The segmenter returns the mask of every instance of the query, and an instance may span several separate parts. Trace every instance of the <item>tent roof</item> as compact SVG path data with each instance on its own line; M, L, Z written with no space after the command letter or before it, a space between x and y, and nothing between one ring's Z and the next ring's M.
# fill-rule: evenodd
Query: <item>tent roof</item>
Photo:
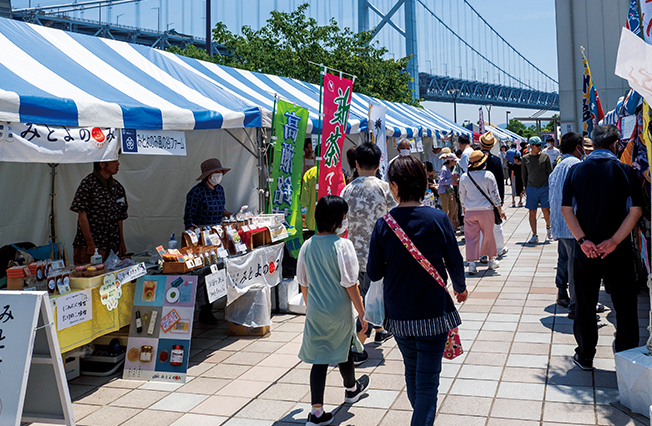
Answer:
M69 126L95 126L146 129L181 130L230 128L271 126L271 116L276 96L307 108L310 112L309 133L319 133L319 86L290 78L270 75L222 66L139 45L62 31L8 19L0 19L0 121L36 123ZM347 133L367 132L367 115L369 102L387 106L388 137L441 137L470 132L432 111L394 102L383 101L354 92Z

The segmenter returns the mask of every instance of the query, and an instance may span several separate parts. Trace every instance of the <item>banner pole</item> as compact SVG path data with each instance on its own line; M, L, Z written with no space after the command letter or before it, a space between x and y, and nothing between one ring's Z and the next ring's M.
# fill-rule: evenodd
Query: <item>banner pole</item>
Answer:
M276 141L275 127L276 119L276 111L278 96L278 94L275 94L272 114L273 113L271 126L272 126L270 139L270 143L265 154L267 159L267 174L266 183L268 198L268 203L266 203L266 213L272 213L272 203L271 184L270 179L271 173L272 149L275 145Z
M315 199L315 207L319 199L319 190L318 186L319 180L319 175L321 160L321 152L323 120L322 114L323 106L323 89L324 77L327 71L327 67L324 67L323 64L320 64L320 87L319 110L318 117L319 117L318 140L316 153L317 165L317 170L315 188L316 192ZM317 232L316 225L315 221L315 232Z

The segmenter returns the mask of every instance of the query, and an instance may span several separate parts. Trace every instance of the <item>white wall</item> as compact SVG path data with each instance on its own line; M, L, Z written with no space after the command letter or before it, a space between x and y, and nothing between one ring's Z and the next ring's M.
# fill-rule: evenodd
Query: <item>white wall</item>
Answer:
M224 166L232 168L223 178L222 185L225 189L227 210L237 212L242 205L247 204L253 210L258 208L258 182L257 159L224 130L186 131L187 157L128 155L121 155L120 160L120 171L115 177L125 188L129 205L129 218L124 222L125 236L128 251L137 252L162 244L167 245L171 232L178 234L183 231L183 215L186 195L199 176L201 162L212 157L219 158ZM0 245L23 241L31 241L38 245L46 243L50 234L49 217L50 168L45 164L0 162ZM92 164L84 164L62 164L57 167L56 184L56 225L58 240L64 242L68 254L72 256L72 244L76 230L76 214L68 210L81 179L92 171ZM247 144L255 153L256 129L230 130L233 135Z
M603 0L555 0L556 10L558 58L558 68L560 91L560 115L563 134L566 130L565 123L572 123L573 130L581 133L582 103L582 83L583 69L580 46L584 46L594 83L599 95L605 114L615 108L618 98L626 93L629 89L627 82L614 74L621 29L625 25L629 1Z

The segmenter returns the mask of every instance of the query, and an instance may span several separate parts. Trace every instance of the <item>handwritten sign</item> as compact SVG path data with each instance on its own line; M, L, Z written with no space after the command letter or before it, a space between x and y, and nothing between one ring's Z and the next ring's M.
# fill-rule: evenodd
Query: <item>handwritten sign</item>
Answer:
M122 153L127 154L156 155L169 155L186 156L186 144L185 133L181 131L138 130L130 129L124 129L121 131L122 145Z
M61 296L57 300L57 330L59 331L78 324L91 320L93 316L92 311L91 289L88 289Z
M270 287L274 286L280 282L281 274L281 264L283 256L283 244L280 243L275 245L266 247L259 248L243 256L228 259L227 264L227 271L234 285L241 289L245 289L254 284L263 284Z
M206 285L209 303L211 303L217 300L222 297L226 296L227 292L226 281L226 269L223 269L208 275L205 278Z
M115 274L107 274L104 278L103 285L100 287L99 291L101 303L106 306L109 311L114 309L118 307L118 303L119 299L122 295L121 282L117 280Z
M127 283L133 281L142 276L146 275L147 269L143 263L139 263L129 268L117 273L117 278L120 283Z

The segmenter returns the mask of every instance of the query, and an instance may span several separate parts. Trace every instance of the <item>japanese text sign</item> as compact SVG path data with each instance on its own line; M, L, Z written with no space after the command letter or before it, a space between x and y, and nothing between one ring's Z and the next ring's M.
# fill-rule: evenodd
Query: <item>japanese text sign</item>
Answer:
M226 269L228 274L227 281L227 304L231 303L241 295L247 292L251 286L265 286L272 287L276 285L281 281L282 275L283 244L279 243L271 246L267 246L259 248L245 255L228 259Z
M307 110L279 99L276 108L276 113L274 119L274 125L276 138L271 179L270 203L272 213L283 213L288 224L292 227L290 233L301 240L303 228L300 201L300 196L303 161L303 152L307 122L309 118ZM303 242L300 240L298 246Z
M91 290L88 289L61 296L57 298L57 330L59 331L64 329L87 321L93 319L92 305Z
M115 129L95 127L69 127L45 125L39 125L31 123L14 123L0 122L0 161L50 163L81 163L116 160L118 153L118 141Z
M214 273L210 274L205 277L205 280L209 303L212 303L222 297L226 296L227 291L226 286L226 269L222 269Z
M324 77L323 94L323 105L322 138L320 152L318 198L328 195L339 195L345 185L342 174L342 155L343 143L345 139L350 107L353 81L326 73Z
M117 280L114 274L111 273L104 276L103 283L99 290L100 298L102 304L106 306L109 311L118 307L118 300L122 295L121 282Z
M126 269L117 273L117 278L120 283L127 283L133 281L142 276L146 275L147 269L144 264L141 262Z
M160 155L167 155L186 156L186 142L185 133L181 131L138 130L130 129L122 129L121 134L121 145L123 154Z

